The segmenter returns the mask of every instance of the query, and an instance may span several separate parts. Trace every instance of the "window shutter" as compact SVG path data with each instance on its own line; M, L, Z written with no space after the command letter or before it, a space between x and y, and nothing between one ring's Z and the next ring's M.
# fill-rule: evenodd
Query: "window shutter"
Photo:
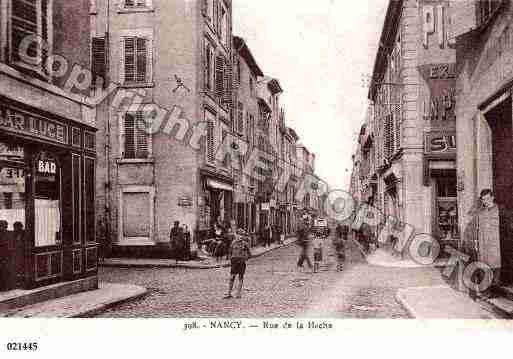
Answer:
M232 101L232 89L233 85L232 80L233 82L232 75L232 68L231 66L226 59L223 58L224 72L223 70L224 80L223 99L223 103L227 105L231 109L233 104Z
M135 51L135 38L131 37L124 37L124 49L123 53L124 63L123 70L124 68L124 75L123 82L134 82L136 78L136 74Z
M136 38L136 82L147 82L147 72L149 69L148 65L149 51L148 40L145 38Z
M130 113L125 114L124 129L124 138L125 142L124 151L124 158L135 158L136 153L135 130L135 116Z
M103 85L105 85L106 73L106 38L94 37L92 39L92 60L91 62L92 66L92 70L93 80L96 86L96 79L99 77L103 79Z
M125 83L125 38L121 38L120 45L120 51L119 62L120 60L119 67L119 82L121 83Z
M240 102L238 103L236 128L238 133L243 134L244 132L244 120L243 115L244 117L243 103Z
M401 105L399 104L395 104L394 107L394 151L398 151L401 147L401 132L402 112Z
M215 68L215 85L216 87L215 92L218 97L221 101L224 99L224 59L222 56L218 55L217 57L216 55Z
M37 16L38 12L36 0L28 2L21 0L12 0L11 8L12 20L11 26L12 28L12 61L20 61L19 52L19 47L24 37L31 35L38 35L38 20ZM27 51L28 55L33 57L37 56L37 47L34 43Z
M149 153L148 134L146 130L147 125L145 121L144 115L142 111L136 111L136 136L137 136L136 140L137 144L136 151L136 158L148 158Z
M207 125L207 161L210 163L214 163L215 157L214 148L215 144L214 137L214 123L210 120L208 120Z

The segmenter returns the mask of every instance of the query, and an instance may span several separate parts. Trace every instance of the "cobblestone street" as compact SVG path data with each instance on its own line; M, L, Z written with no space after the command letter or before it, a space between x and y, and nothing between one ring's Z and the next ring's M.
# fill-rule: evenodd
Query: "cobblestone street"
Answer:
M298 272L296 262L299 249L295 244L248 261L243 299L222 300L227 288L228 268L208 270L174 269L161 269L103 268L101 274L101 281L136 284L150 288L150 294L142 299L113 308L98 316L106 318L127 318L236 317L318 317L341 318L406 318L407 314L395 299L397 288L438 285L443 283L439 271L431 268L387 268L368 265L354 243L350 242L347 252L348 258L344 272L336 272L335 258L332 254L331 239L326 239L325 244L327 255L320 272L315 274Z

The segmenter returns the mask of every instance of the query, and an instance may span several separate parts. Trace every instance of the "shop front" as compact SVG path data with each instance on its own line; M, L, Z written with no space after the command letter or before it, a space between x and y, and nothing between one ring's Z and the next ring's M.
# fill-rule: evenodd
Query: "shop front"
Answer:
M456 160L456 134L454 130L449 130L443 131L439 130L429 132L425 134L424 174L424 185L431 187L431 221L430 225L431 229L430 233L439 240L442 246L449 245L454 248L458 248L460 237L458 221L457 181Z
M98 249L95 233L95 128L19 104L0 97L0 219L2 235L0 239L2 267L0 283L3 291L21 288L30 289L60 282L96 276Z

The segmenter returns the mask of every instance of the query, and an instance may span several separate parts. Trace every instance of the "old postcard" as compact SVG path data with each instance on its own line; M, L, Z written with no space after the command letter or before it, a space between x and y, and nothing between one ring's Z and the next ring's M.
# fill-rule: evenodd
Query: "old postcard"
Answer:
M0 0L0 353L40 352L53 333L103 333L99 341L122 336L128 344L132 330L155 335L155 329L184 337L211 333L233 335L299 335L386 332L387 326L402 325L405 332L421 331L417 320L445 320L443 326L474 329L493 324L512 334L513 296L513 3L508 0L297 0ZM54 321L60 318L83 318L72 322ZM387 324L363 319L388 319Z

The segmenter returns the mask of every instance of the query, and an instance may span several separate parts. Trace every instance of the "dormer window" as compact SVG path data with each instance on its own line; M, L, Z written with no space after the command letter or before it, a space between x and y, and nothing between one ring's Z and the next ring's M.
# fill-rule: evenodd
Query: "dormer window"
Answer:
M52 49L52 34L53 30L52 21L52 0L11 0L10 33L10 50L9 59L11 64L21 70L26 70L44 77L48 77L44 65Z

